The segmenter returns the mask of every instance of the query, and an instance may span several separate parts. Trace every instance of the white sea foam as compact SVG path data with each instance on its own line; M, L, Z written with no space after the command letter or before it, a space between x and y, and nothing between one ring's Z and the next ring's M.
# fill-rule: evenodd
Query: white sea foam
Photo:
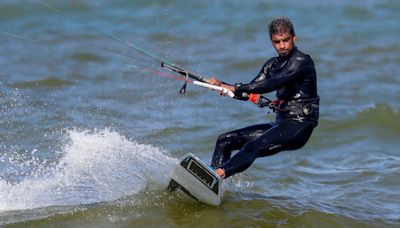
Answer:
M19 210L58 205L77 205L114 200L126 196L134 195L145 188L152 187L159 188L166 185L173 167L176 160L170 157L162 150L152 146L140 144L123 136L117 132L106 129L97 131L89 131L69 130L66 136L66 143L62 150L63 156L53 168L47 168L43 175L32 175L17 183L10 183L0 179L0 211Z

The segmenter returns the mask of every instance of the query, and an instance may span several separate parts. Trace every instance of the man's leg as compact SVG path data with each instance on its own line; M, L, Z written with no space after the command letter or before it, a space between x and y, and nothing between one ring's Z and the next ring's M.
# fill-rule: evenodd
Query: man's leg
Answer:
M235 150L240 150L248 141L253 140L265 133L265 132L272 127L272 124L262 124L260 125L255 125L225 133L220 135L217 140L212 160L211 165L214 169L219 168L223 164L228 161L231 157L231 152Z
M292 121L283 121L269 129L262 135L246 143L240 151L227 162L223 164L217 172L219 175L225 178L245 170L253 163L256 158L273 155L283 150L289 150L298 149L305 145L311 135L314 127L312 123Z

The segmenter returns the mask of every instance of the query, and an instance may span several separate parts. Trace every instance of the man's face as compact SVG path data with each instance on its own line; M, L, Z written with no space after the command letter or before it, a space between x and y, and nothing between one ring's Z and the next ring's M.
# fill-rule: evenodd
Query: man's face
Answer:
M274 34L271 36L271 40L272 44L279 56L286 56L293 50L295 41L295 35L292 35L288 32L284 32L286 33L278 33Z

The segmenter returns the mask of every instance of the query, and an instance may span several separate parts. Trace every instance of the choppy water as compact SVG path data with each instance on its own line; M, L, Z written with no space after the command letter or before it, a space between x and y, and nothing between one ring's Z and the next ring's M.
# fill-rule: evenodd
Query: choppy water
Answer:
M0 226L21 227L137 227L141 226L260 227L270 226L395 227L400 225L400 142L399 102L400 26L400 1L336 1L332 3L308 0L298 4L291 1L207 1L73 1L50 1L63 11L57 14L35 1L0 1L0 89ZM182 97L178 92L181 82L150 73L147 67L158 68L158 63L105 36L106 32L150 50L205 75L215 75L227 82L247 82L253 78L264 61L275 54L268 40L265 27L272 18L280 15L290 16L295 24L299 49L311 55L316 62L321 100L321 121L309 142L304 148L257 160L249 170L227 181L223 204L219 207L211 207L195 203L164 191L173 164L185 153L192 152L206 161L210 160L216 137L222 132L269 120L273 118L249 103L227 99L206 90L189 86L189 93ZM124 54L120 55L85 44L86 42ZM4 33L18 34L19 38Z

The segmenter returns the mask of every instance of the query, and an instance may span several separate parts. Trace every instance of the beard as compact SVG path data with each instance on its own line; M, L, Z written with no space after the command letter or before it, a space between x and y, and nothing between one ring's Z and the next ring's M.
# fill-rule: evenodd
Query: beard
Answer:
M292 46L291 48L284 50L277 51L277 52L280 58L281 57L285 58L291 55L296 48L296 46Z
M285 57L289 55L290 51L288 50L284 50L286 51L279 51L278 54L280 57Z

